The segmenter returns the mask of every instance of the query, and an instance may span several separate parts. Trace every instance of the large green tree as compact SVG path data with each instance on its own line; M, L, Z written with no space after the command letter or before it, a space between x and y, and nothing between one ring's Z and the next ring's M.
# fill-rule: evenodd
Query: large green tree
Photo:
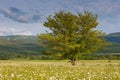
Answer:
M38 37L41 44L46 48L47 48L48 54L51 54L58 57L62 57L67 58L71 60L72 65L75 65L75 62L76 58L77 58L83 54L94 52L98 50L103 48L103 47L107 45L107 43L105 41L103 36L105 35L102 31L96 30L96 28L98 24L97 19L97 15L95 15L88 11L84 11L84 13L80 13L74 14L70 12L63 11L59 11L59 12L54 14L47 17L47 21L45 23L44 21L44 26L50 29L51 31L44 34L39 34Z

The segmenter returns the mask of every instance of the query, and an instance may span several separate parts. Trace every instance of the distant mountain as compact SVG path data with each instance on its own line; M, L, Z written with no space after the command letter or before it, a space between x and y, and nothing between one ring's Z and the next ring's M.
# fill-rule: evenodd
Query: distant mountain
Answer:
M38 42L36 41L38 41L36 36L31 36L17 35L14 35L10 36L0 36L0 44L5 45L9 45L7 44L12 45L17 45L30 44L38 45Z
M40 46L38 40L36 36L32 36L16 35L12 35L10 36L0 36L0 59L5 58L6 60L6 56L8 59L8 57L10 58L14 58L18 57L16 58L26 57L24 56L29 57L27 56L31 57L32 54L32 58L35 54L37 58L39 56L37 55L42 55L41 49L42 51L44 48ZM107 35L105 38L107 41L112 42L112 45L107 47L105 50L101 50L100 53L120 53L120 32L116 32L118 33L112 33Z
M0 40L1 39L14 40L14 39L19 40L36 40L37 37L36 36L32 36L20 35L12 35L10 36L0 36Z
M105 50L101 50L97 52L103 53L120 53L120 32L115 32L117 33L111 33L105 36L106 41L111 42L113 44L107 47L106 48ZM119 55L120 55L120 54L119 54Z
M111 33L106 36L116 37L120 37L120 32L115 32L117 33Z
M42 48L38 43L37 37L35 36L25 36L17 35L14 35L10 36L0 36L0 59L3 58L5 58L6 60L6 56L14 58L12 57L25 57L26 56L27 57L31 55L38 55L42 53L40 53L40 49L42 49ZM3 57L3 53L4 55L5 57Z
M117 33L113 33L109 34L105 37L107 41L109 41L115 43L119 43L120 45L120 32L115 32Z

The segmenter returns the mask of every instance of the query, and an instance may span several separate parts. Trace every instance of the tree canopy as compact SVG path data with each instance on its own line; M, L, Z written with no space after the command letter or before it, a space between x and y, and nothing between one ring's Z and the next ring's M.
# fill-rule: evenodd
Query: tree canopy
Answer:
M107 45L107 43L104 39L104 37L105 33L101 31L97 30L96 29L96 28L98 24L97 19L97 15L95 15L88 11L85 11L82 13L73 14L73 13L65 11L60 11L52 15L48 16L46 22L44 22L44 26L50 29L53 32L48 32L44 34L39 34L38 36L40 43L49 51L48 55L49 54L53 53L52 54L57 56L60 57L68 58L72 60L74 60L83 54L95 52L96 51L103 48L103 47Z

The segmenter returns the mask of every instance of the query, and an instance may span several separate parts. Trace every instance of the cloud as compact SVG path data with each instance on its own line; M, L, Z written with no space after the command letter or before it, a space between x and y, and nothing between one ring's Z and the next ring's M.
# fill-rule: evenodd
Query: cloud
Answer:
M13 35L34 35L29 31L24 30L18 29L20 30L13 28L1 27L3 29L0 29L0 36Z
M41 16L37 14L31 14L27 13L20 9L14 7L10 7L9 9L4 8L0 8L1 13L6 17L8 17L8 18L21 23L35 23L40 21L41 20Z
M97 0L91 0L93 1L88 0L88 3L86 0L86 3L79 5L75 5L76 9L79 11L86 10L86 9L99 14L111 14L117 12L119 12L120 8L120 4L119 6L120 1L118 0L119 1L115 0L117 1L111 0L103 0L105 1ZM82 3L85 2L84 0Z

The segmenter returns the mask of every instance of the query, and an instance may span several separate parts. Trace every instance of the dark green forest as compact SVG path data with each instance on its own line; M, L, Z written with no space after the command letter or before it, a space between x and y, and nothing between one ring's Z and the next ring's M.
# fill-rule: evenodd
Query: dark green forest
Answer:
M42 47L38 41L37 36L30 36L16 35L13 35L9 36L0 36L0 59L2 60L17 59L32 59L30 60L36 59L40 59L38 60L45 59L55 59L55 56L54 58L49 56L44 55L43 53L45 53L44 50L45 52L45 48ZM120 32L115 32L117 33L113 33L106 35L105 39L113 44L107 47L106 48L106 49L98 51L96 53L84 55L79 58L82 59L88 59L86 60L91 59L120 59Z

